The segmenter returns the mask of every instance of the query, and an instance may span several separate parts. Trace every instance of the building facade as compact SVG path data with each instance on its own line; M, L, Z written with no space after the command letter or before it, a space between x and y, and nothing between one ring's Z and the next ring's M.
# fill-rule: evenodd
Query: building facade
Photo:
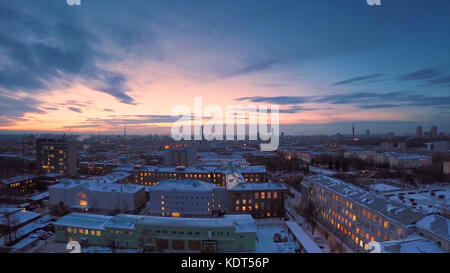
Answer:
M4 195L7 197L24 195L32 192L37 189L38 185L37 181L40 176L32 174L18 176L0 180L0 196Z
M40 139L36 139L36 159L37 169L43 173L55 173L62 174L75 175L77 171L76 160L76 150L75 143L67 140L65 138L57 139L42 138Z
M238 183L228 188L228 213L246 213L250 214L255 218L280 218L285 217L285 207L284 202L287 189L283 184L266 182L268 183Z
M149 193L150 198L149 213L151 215L179 217L210 217L225 211L226 205L226 188L218 187L212 184L201 181L188 179L182 180L168 180L160 182L150 188Z
M302 183L302 206L307 207L312 201L313 207L317 214L317 218L320 222L341 239L350 247L356 251L361 252L367 251L369 243L375 241L379 242L403 239L407 236L415 231L414 224L419 220L425 216L425 214L402 204L386 199L379 195L368 192L358 187L335 178L319 175L314 175L306 178Z

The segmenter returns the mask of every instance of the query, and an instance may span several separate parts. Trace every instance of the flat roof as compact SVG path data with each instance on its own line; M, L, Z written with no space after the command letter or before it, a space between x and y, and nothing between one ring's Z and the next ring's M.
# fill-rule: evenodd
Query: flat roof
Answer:
M268 182L262 183L253 183L243 182L237 184L227 190L237 190L235 191L244 190L287 190L287 188L283 185L279 183Z
M215 186L216 185L212 184L201 181L189 179L183 179L179 180L165 180L158 183L152 186L151 186L150 190L154 189L163 190L172 190L193 191L211 191Z
M193 218L171 217L149 216L123 214L119 214L115 216L108 216L95 214L71 213L62 217L54 223L55 225L102 230L106 227L110 228L127 229L134 229L136 224L143 224L176 227L201 227L205 228L212 227L233 227L237 233L241 233L256 232L256 225L251 215L245 214L240 214L226 215L222 218Z
M139 191L145 187L139 185L125 184L114 184L101 182L87 181L85 180L79 181L68 179L49 187L49 189L70 189L75 188L80 186L85 188L91 191L104 192L118 192L131 193L135 193Z
M303 230L297 223L290 221L286 221L285 223L286 225L293 234L294 236L299 242L303 247L307 253L323 253L323 252L318 246Z
M447 218L436 214L432 215L429 215L417 222L417 227L428 231L438 236L447 240L448 241L450 241L450 219Z
M104 229L104 225L114 216L108 216L95 214L75 213L71 213L64 216L54 222L54 225L63 226L75 227L102 230Z

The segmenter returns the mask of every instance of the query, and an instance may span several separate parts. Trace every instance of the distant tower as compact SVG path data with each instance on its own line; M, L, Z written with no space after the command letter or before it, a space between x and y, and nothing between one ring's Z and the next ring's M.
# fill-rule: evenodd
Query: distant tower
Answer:
M124 124L123 132L124 136L125 138L126 136L126 125Z
M437 138L438 134L437 130L437 126L432 126L430 130L431 138Z
M352 134L354 140L355 137L355 127L353 123L352 128Z
M417 126L419 127L416 127L416 138L421 138L423 133L422 131L422 127L421 126Z
M366 130L366 136L369 137L370 135L370 130Z

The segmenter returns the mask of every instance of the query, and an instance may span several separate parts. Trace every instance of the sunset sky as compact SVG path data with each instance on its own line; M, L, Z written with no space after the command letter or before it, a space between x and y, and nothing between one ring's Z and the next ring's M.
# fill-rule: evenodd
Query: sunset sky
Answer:
M351 134L351 123L356 123L357 133L363 134L367 128L373 133L411 133L421 124L426 132L431 125L437 125L440 131L450 132L450 1L434 0L382 0L382 6L368 6L365 0L266 1L262 0L197 0L193 1L179 0L81 0L81 6L70 6L63 0L0 1L0 133L45 132L88 132L121 133L125 123L130 134L166 133L174 119L170 113L175 105L184 104L192 107L194 97L202 97L204 104L232 105L277 104L281 110L282 131L289 134Z

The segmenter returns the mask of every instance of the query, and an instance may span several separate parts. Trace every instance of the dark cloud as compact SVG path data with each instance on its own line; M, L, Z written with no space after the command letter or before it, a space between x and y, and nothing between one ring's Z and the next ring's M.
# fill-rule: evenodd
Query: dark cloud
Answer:
M383 76L383 74L373 74L369 75L357 77L356 77L348 79L338 82L331 84L335 86L348 84L361 83L366 82L370 80L371 82Z
M121 115L119 116L110 116L110 118L99 119L97 118L89 118L86 122L93 124L101 124L101 123L113 125L129 124L133 124L135 125L139 124L158 123L170 123L179 119L170 115Z
M450 74L442 67L430 67L413 72L409 73L403 75L398 78L399 81L409 81L418 82L420 86L444 85L450 86Z
M252 97L245 97L237 98L236 101L250 101L256 103L263 103L261 102L276 104L284 105L297 104L306 103L309 99L308 97L290 96L280 96L270 97L254 96Z
M23 5L45 7L45 2L21 3L10 1L0 4L0 51L6 55L8 61L6 65L0 67L0 92L11 91L22 91L34 94L51 90L57 87L69 86L73 81L75 77L83 79L84 84L96 90L104 92L113 96L123 103L133 104L134 100L126 94L127 90L127 77L117 72L109 71L99 66L101 62L107 60L108 54L101 50L99 42L100 38L80 22L81 18L73 15L66 7L62 0L59 5L50 4L48 8L54 8L56 12L52 12L48 17L37 15L33 16L32 12L33 8L27 9L19 8Z
M45 113L37 106L41 103L37 100L32 98L13 98L0 94L0 116L8 116L12 118L18 118L22 117L26 113Z
M330 95L316 96L307 96L303 97L291 96L261 97L257 96L253 97L243 97L235 99L238 101L250 101L256 103L270 103L282 105L295 105L291 108L282 110L286 113L292 113L310 110L318 110L314 108L303 108L299 105L307 103L326 103L340 105L355 105L361 109L391 108L398 107L421 107L444 106L450 106L450 96L427 96L404 91L397 91L399 92L379 93L360 92L352 93L343 93ZM300 107L297 109L294 107Z
M298 105L294 105L287 108L279 109L279 113L284 113L291 114L303 112L307 111L311 111L320 110L319 108L303 107Z
M68 107L67 109L74 112L81 113L82 113L82 110L80 108L74 107Z
M403 75L399 77L400 80L405 81L411 81L429 79L434 78L439 76L440 74L440 72L433 68L428 68L420 70L414 72Z

